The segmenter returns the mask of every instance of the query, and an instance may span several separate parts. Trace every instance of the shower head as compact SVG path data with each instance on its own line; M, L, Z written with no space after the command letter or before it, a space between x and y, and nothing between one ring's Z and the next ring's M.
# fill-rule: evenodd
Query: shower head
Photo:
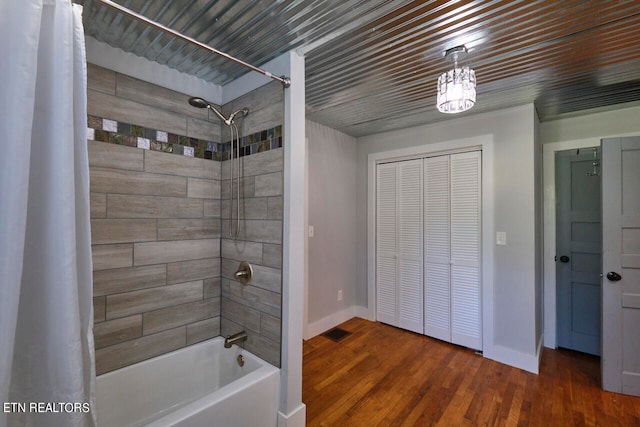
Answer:
M211 104L202 98L198 97L190 97L188 101L191 106L198 108L211 108Z
M198 108L207 108L210 110L221 120L228 126L230 126L234 119L236 115L241 114L244 118L244 116L248 115L249 111L247 107L234 112L227 118L210 103L204 99L199 97L191 97L188 101L191 106Z
M209 102L202 98L198 97L191 97L188 101L191 106L198 108L207 108L213 112L218 118L228 125L230 124L230 119L225 118L223 114L215 108Z

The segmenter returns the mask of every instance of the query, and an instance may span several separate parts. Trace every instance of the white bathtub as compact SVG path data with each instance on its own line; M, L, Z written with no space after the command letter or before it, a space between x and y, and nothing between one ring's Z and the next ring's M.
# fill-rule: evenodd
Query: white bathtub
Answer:
M219 337L98 376L96 388L98 427L152 426L229 427L276 427L279 393L279 370L273 366L235 345L229 349L223 348L224 338ZM235 359L241 354L246 364L241 368Z

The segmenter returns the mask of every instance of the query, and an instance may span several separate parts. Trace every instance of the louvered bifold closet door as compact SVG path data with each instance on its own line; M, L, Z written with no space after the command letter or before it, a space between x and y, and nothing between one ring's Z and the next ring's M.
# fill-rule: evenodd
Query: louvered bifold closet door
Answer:
M451 195L450 207L451 235L451 342L475 349L482 349L481 322L481 152L476 151L451 155L450 165Z
M451 342L450 258L450 195L449 166L450 156L444 156L425 158L424 163L424 259L424 330L426 335Z
M398 208L397 201L398 169L395 163L377 165L376 182L376 311L377 320L393 325L398 327L397 296L397 236Z
M398 203L399 208L398 259L398 267L399 327L418 333L423 333L423 236L422 232L423 210L423 164L421 159L398 162L399 172Z
M423 275L422 206L423 202L422 175L422 160L412 160L378 165L377 170L376 221L376 288L377 320L415 332L423 333Z

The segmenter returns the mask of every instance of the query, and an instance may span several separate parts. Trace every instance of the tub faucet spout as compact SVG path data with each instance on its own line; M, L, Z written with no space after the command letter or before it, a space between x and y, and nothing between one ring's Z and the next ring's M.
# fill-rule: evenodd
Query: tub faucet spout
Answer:
M244 330L242 331L237 333L233 335L227 336L225 339L224 346L225 348L229 348L234 344L235 344L246 341L248 337L247 338L247 334Z

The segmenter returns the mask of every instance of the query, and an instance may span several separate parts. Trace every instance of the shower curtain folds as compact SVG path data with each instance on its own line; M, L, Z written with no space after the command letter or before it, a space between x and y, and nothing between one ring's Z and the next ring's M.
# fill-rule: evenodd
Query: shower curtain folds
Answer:
M86 135L86 62L81 7L66 0L2 0L0 4L0 74L0 139L3 149L0 158L0 307L0 400L4 407L0 414L0 426L95 426L95 378L93 337L92 276L89 211L89 177Z

